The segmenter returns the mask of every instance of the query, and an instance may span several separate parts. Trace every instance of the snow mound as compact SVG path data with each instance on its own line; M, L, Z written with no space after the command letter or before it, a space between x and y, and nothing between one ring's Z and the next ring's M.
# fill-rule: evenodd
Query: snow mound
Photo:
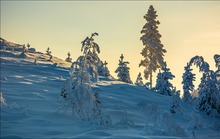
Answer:
M98 92L103 106L103 112L111 121L111 126L104 128L89 121L84 121L72 116L71 110L67 110L65 113L58 110L61 104L60 97L60 92L65 80L69 80L69 69L71 64L53 56L52 61L48 55L38 52L30 52L26 53L26 57L19 57L21 51L16 51L13 53L9 50L0 50L1 54L1 81L1 102L7 99L7 107L1 107L1 138L102 138L183 138L187 137L198 138L216 138L220 136L219 125L219 119L210 118L204 114L197 111L192 107L187 105L181 101L182 109L182 113L172 114L169 111L171 97L158 94L152 92L143 87L125 83L104 77L99 77L99 81L92 84L93 92ZM57 62L57 66L52 65ZM35 64L35 59L37 59Z

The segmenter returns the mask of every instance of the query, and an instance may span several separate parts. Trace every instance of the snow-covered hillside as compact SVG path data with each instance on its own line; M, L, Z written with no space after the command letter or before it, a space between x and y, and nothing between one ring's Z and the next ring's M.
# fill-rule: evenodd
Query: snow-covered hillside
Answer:
M104 77L100 77L98 82L92 84L93 90L99 92L100 97L103 105L103 113L111 118L111 123L109 127L104 127L94 124L90 121L83 121L71 115L71 111L63 112L59 109L61 105L60 92L64 82L69 78L69 68L72 64L55 57L50 60L48 55L38 52L29 52L25 58L21 57L19 51L12 52L6 49L5 51L0 50L1 54L1 93L6 102L1 104L1 138L102 138L166 138L220 138L220 120L210 117L205 114L198 111L189 104L181 103L182 111L175 114L170 113L170 105L171 97L158 94L151 92L145 88L121 82ZM37 64L34 63L37 58Z

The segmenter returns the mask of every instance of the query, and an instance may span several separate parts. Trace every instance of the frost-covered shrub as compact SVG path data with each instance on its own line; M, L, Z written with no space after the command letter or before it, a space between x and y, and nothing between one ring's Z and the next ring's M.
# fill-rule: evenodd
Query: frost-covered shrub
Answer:
M29 48L28 51L31 52L36 52L36 49L34 48Z
M214 120L214 122L212 123L212 127L211 128L215 130L220 131L220 120L218 119Z
M129 120L126 108L124 107L120 107L121 111L122 109L123 115L123 116L121 120L119 120L121 121L116 124L119 125L120 125L124 127L124 128L133 127L135 126L133 125L135 125L133 121Z
M6 101L3 96L2 91L0 94L0 99L1 107L4 106L2 107L7 107Z
M186 137L187 135L186 131L176 122L171 118L169 113L164 113L162 116L161 122L162 124L163 133L167 135L173 135L182 137Z
M190 115L190 121L188 125L188 128L193 129L203 129L205 126L205 124L202 117L198 114L194 113L196 112L191 112Z
M3 45L5 46L2 46L2 50L5 51L7 47L8 46Z
M146 125L153 126L160 126L161 122L161 118L160 115L161 117L160 108L157 106L159 105L149 104L144 106L143 105L143 109L146 116Z
M180 95L180 91L176 91L171 98L170 111L172 113L177 113L181 111L180 101L181 103Z

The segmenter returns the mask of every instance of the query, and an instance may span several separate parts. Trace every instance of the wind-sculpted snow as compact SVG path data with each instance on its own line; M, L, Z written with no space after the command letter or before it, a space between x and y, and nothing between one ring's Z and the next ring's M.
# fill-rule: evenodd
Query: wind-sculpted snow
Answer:
M69 79L69 69L71 63L63 61L53 56L52 61L48 61L49 56L38 52L32 53L27 53L27 58L23 58L19 57L20 52L11 53L9 50L1 51L1 77L0 81L1 85L2 101L4 98L4 105L1 100L1 120L1 138L85 138L172 138L218 138L220 135L220 124L219 119L210 117L205 114L195 110L191 105L181 101L180 104L182 108L181 112L174 114L170 113L170 107L171 97L155 93L142 87L125 83L104 77L99 77L99 82L92 82L92 92L98 92L103 106L103 112L111 122L111 126L103 128L103 127L90 121L83 121L79 118L73 116L70 109L63 113L59 109L61 105L60 96L60 92L64 82ZM36 65L34 61L36 58L38 59ZM57 66L52 65L57 62Z

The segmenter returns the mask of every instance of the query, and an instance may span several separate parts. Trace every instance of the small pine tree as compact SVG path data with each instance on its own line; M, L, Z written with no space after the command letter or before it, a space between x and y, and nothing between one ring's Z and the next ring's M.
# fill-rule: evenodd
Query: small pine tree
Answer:
M68 56L65 61L68 62L72 62L72 58L70 58L71 55L69 51L67 55L68 55Z
M156 70L159 68L161 68L164 62L164 58L163 57L166 52L166 50L162 47L164 47L160 40L161 36L161 35L158 30L158 25L161 23L155 18L158 16L152 5L151 4L146 15L145 13L144 19L146 19L147 23L144 25L142 31L141 29L142 36L140 39L142 40L143 44L146 47L142 50L141 54L144 58L144 60L141 60L139 66L141 66L145 67L144 74L145 79L148 79L150 75L150 88L152 88L152 73L157 71Z
M128 62L123 60L124 58L123 54L121 54L119 62L118 66L119 65L120 66L116 69L115 73L118 73L117 77L118 75L118 80L124 82L133 84L132 83L132 81L131 81L129 72L130 68L126 65L130 63Z
M107 66L108 63L105 61L104 64L101 60L101 66L99 66L99 75L102 76L109 77L110 76L110 72Z
M194 89L194 86L193 81L195 81L195 73L194 75L191 71L193 70L190 68L190 64L189 66L188 62L186 67L184 67L185 71L182 77L183 81L182 80L184 94L183 95L183 99L185 102L189 102L193 99L192 98L190 91L191 93Z
M30 47L30 44L28 42L27 45L28 51Z
M46 51L47 56L48 55L51 55L51 52L49 46Z
M175 77L172 73L171 73L169 68L167 68L167 66L166 62L165 62L162 68L162 72L159 71L158 75L157 76L157 80L156 85L154 89L157 92L161 94L166 95L172 96L174 92L174 90L173 85L168 81L171 80Z
M136 80L135 85L140 86L144 86L143 80L141 76L141 75L140 71L139 73Z
M27 48L26 48L25 44L23 44L22 51L23 55L24 54L27 52Z

